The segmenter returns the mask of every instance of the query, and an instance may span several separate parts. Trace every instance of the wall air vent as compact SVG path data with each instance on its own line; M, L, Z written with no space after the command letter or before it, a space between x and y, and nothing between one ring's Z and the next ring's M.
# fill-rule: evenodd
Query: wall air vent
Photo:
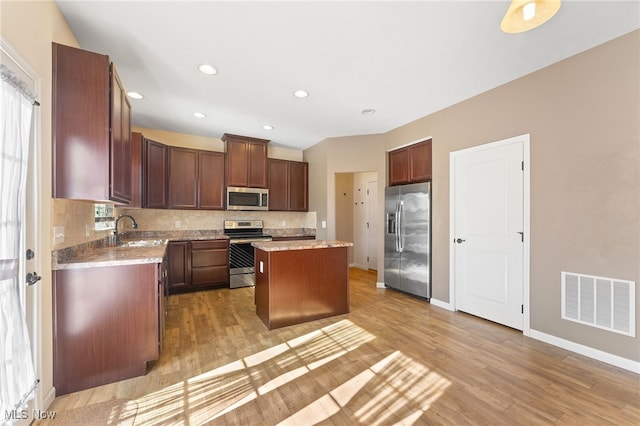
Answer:
M607 330L629 336L635 337L635 282L617 279L609 278L566 272L562 272L562 318L568 320Z

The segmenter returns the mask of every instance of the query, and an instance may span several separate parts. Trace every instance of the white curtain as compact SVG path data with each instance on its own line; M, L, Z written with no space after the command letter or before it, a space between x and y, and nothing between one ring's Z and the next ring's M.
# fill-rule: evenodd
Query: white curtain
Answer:
M0 424L6 419L5 414L17 408L29 399L35 383L34 370L25 312L25 285L24 246L25 193L31 125L34 99L25 84L4 65L0 65L0 72L2 76L0 90Z

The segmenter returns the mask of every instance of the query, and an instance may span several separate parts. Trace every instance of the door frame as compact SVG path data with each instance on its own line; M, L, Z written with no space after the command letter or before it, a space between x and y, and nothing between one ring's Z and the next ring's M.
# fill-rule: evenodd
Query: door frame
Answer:
M32 122L32 133L30 143L26 189L26 200L24 245L23 249L32 248L36 254L35 261L29 261L25 262L27 268L31 268L44 278L48 260L43 251L42 236L42 209L41 200L42 192L41 177L42 163L41 140L41 128L42 123L40 106L36 106L33 111ZM34 369L35 378L40 380L34 398L29 403L28 412L45 410L53 400L54 394L44 395L43 380L43 353L42 288L42 280L26 288L26 312ZM12 45L5 37L0 36L0 51L19 68L24 77L28 77L33 84L32 88L37 99L41 99L41 91L42 79L36 71ZM34 419L30 418L20 420L16 424L27 424ZM20 280L21 284L25 285L25 280Z
M459 150L450 152L449 158L450 186L449 202L450 206L449 213L449 293L450 307L453 311L457 311L456 301L455 270L455 246L453 242L455 235L455 213L456 209L455 200L455 161L457 157L468 154L488 149L498 148L515 143L522 144L523 160L523 229L524 233L523 252L523 304L524 308L523 319L523 334L526 336L530 335L530 222L530 133L520 135Z

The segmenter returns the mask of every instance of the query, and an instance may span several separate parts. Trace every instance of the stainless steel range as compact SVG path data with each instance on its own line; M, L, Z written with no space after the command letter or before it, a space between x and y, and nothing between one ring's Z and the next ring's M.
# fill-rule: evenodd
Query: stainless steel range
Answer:
M263 220L224 220L224 234L230 238L229 253L230 277L230 288L235 288L251 286L255 286L254 255L254 249L252 245L253 242L272 241L272 236L263 234Z

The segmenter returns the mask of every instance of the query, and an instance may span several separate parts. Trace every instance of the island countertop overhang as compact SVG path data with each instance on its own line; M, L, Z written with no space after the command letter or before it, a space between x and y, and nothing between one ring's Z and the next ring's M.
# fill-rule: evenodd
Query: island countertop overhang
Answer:
M353 246L353 242L348 242L336 240L293 240L291 241L278 241L256 242L252 243L252 246L257 249L269 252L274 251L302 250L311 249L333 248L344 247L349 247Z

